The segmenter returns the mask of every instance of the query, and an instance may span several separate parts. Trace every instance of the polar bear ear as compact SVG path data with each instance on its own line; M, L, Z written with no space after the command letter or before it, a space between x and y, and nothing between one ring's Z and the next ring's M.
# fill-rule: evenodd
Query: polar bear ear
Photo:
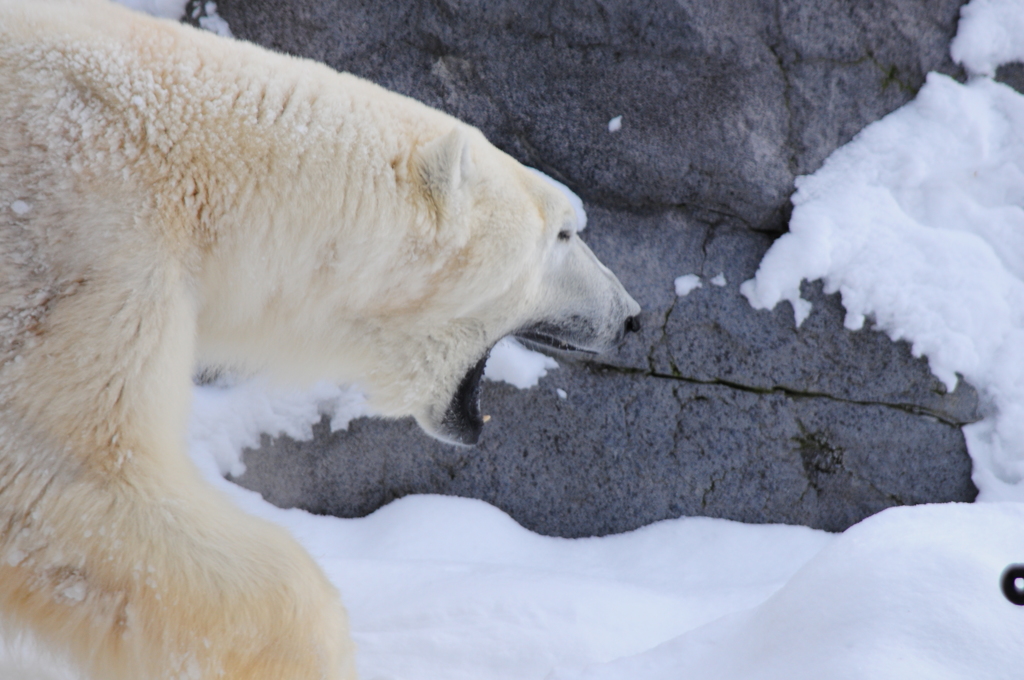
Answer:
M456 192L462 187L472 170L472 165L468 135L459 125L448 133L425 144L416 152L415 165L420 180L425 191L437 208L447 211Z

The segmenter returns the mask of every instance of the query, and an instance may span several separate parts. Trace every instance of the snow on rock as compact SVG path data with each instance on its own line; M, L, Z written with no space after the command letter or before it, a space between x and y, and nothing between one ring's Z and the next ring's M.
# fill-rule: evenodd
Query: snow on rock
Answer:
M865 129L853 141L836 151L814 175L798 178L789 233L781 237L766 254L754 279L740 287L755 308L770 308L783 299L792 302L798 326L810 311L810 304L799 297L801 280L824 279L827 292L840 291L847 312L846 327L859 330L868 316L894 339L909 340L916 356L927 355L932 371L952 390L960 374L982 393L988 418L965 429L981 500L1024 500L1024 360L1024 95L984 77L964 85L933 72L914 101Z
M930 74L917 99L862 131L852 142L834 152L816 174L798 178L790 229L766 255L754 280L741 287L754 306L765 307L784 299L794 303L798 325L806 317L798 287L803 279L825 278L832 291L845 289L844 303L851 315L848 327L861 327L868 294L880 299L884 293L907 285L927 298L916 306L908 290L894 302L908 316L919 306L941 305L949 316L962 302L989 298L975 287L989 288L986 293L999 293L1012 282L999 279L1003 271L1019 281L1024 275L1024 182L1019 164L1024 161L1024 98L1009 87L985 79L964 86L940 74ZM994 301L976 314L986 321L999 305ZM960 297L955 292L965 284L969 287ZM973 311L969 305L961 314L969 317ZM988 276L986 268L995 266L996 272ZM942 267L927 277L928 268ZM952 387L956 378L943 376Z
M322 381L307 389L291 389L276 387L264 379L244 380L236 384L226 381L196 387L193 391L193 403L189 426L189 448L201 447L216 464L220 474L238 476L246 472L241 457L243 448L259 448L262 433L274 437L285 435L297 440L307 440L313 437L312 427L325 415L330 418L332 431L344 430L353 418L369 414L363 395L356 388L339 386Z
M116 2L127 7L150 14L154 16L178 20L184 16L187 0L113 0Z
M550 680L676 680L689 677L698 680L924 678L931 680L981 680L1019 677L1024 650L1024 609L1007 602L1000 589L1000 576L1008 563L1024 561L1024 507L1019 504L946 505L891 508L850 528L799 570L783 588L757 607L727 617L687 633L644 654L576 672L554 674ZM761 565L753 561L744 565L752 578L761 572Z
M547 375L547 371L558 368L557 362L547 355L527 349L509 336L499 341L491 351L485 367L484 378L493 381L503 381L522 389L536 386L541 378Z
M231 38L233 35L227 22L217 14L217 6L215 2L209 1L202 6L202 12L203 16L196 16L200 27L223 37ZM195 14L197 15L200 13L198 5Z
M693 274L689 274L678 277L674 280L674 287L676 295L680 297L684 297L694 290L703 286L699 276Z
M608 130L613 133L619 131L622 126L622 115L613 118L609 121L608 126Z
M962 8L957 34L950 47L950 54L954 61L963 65L967 71L973 75L994 76L999 65L1024 60L1024 13L1021 0L974 0Z
M113 0L121 5L159 17L180 20L185 14L187 0ZM200 5L195 6L193 17L203 29L224 37L233 37L228 23L218 15L216 2L208 1Z

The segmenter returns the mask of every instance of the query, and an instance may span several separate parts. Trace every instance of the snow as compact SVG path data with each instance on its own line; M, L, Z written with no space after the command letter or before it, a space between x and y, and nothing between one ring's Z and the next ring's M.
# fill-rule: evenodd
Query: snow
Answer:
M1024 308L1024 95L987 77L976 77L965 85L933 72L913 102L863 130L854 140L834 153L816 174L798 179L790 230L769 249L754 279L740 288L756 308L770 308L783 299L792 302L799 325L811 309L799 294L801 280L823 279L827 292L841 291L848 329L860 329L868 317L892 338L910 341L915 356L927 356L932 371L952 391L961 376L980 391L985 419L964 429L980 500L1024 500ZM964 53L975 53L974 44L959 38ZM1017 4L1017 14L1024 17L1024 4Z
M715 276L709 281L712 285L719 287L723 287L727 285L727 280L724 273L720 273Z
M118 4L159 17L177 20L184 16L187 0L114 0Z
M493 381L503 381L522 389L536 386L540 378L546 376L548 370L559 368L557 362L546 355L527 349L509 336L499 341L492 350L485 367L484 378Z
M999 65L1014 62L1024 61L1024 42L1021 38L1024 33L1024 14L1021 10L1021 0L974 0L962 8L957 34L950 47L950 55L956 63L962 64L970 74L993 77Z
M31 206L23 200L15 200L10 204L10 208L16 215L21 216L27 214L31 210Z
M325 414L337 430L366 410L357 390L322 384L304 393L253 380L233 384L225 380L196 388L188 441L191 455L207 480L245 510L286 527L310 552L341 591L350 614L360 676L367 680L678 680L928 678L932 680L977 680L1020 677L1023 611L1000 593L1000 577L1007 565L1024 561L1024 504L1008 502L900 507L884 511L837 535L791 526L756 526L704 518L677 518L617 536L570 540L533 535L496 508L469 499L422 496L401 498L363 519L338 519L279 509L222 477L241 470L241 448L258 444L261 432L305 438ZM776 242L743 292L760 309L789 300L799 325L811 308L799 295L801 280L824 279L828 290L842 293L849 329L860 329L868 318L893 337L907 339L951 389L962 375L983 394L987 418L965 430L983 500L1024 500L1024 238L1024 98L987 78L1000 62L1020 56L1024 3L974 0L965 8L952 55L977 75L965 86L933 73L915 101L863 131L813 175L799 180L790 232ZM25 640L11 638L12 649L0 657L0 678L77 678ZM683 296L702 284L693 274L676 279L676 293ZM502 372L502 348L490 378ZM79 596L78 584L69 583L69 597Z
M693 274L689 274L678 277L674 280L674 287L676 295L680 297L684 297L694 290L703 286L699 276Z
M224 421L223 411L208 414L193 411L191 454L206 478L247 511L284 526L309 550L344 596L358 652L359 677L375 680L622 680L926 677L932 680L1014 678L1024 646L1018 633L1023 610L1003 599L999 580L1006 565L1020 559L1024 538L1024 506L1015 503L953 504L889 509L836 536L802 527L774 525L757 526L706 518L687 518L660 522L623 535L573 540L543 537L523 529L502 512L476 499L410 495L362 519L339 519L274 508L257 495L223 480L213 449L223 445L194 435ZM74 678L56 666L45 678ZM298 417L289 429L302 429L304 417ZM239 417L243 407L226 411Z
M234 37L227 22L217 14L217 6L215 2L206 2L203 7L205 15L198 18L198 22L201 28L214 33L223 37Z
M793 526L753 526L705 517L661 522L627 534L600 538L569 540L536 535L520 527L504 513L478 500L435 496L410 496L389 504L364 519L346 520L275 508L261 498L222 479L216 462L201 440L192 439L192 455L208 479L247 511L285 526L313 554L343 594L358 649L359 677L383 680L544 680L556 669L566 673L637 654L713 620L763 602L834 538L823 532Z
M616 132L620 130L622 126L622 115L613 118L609 121L608 126L608 131L612 133Z
M549 680L675 680L694 677L707 680L919 678L933 680L1019 678L1024 642L1020 634L1024 611L1005 600L1000 589L1001 574L1008 562L1021 559L1024 542L1024 505L1008 504L953 504L894 508L864 520L827 545L764 603L693 630L646 653L577 672L555 673ZM761 571L760 563L744 564L754 575Z
M185 14L187 0L113 0L127 7L159 17L177 20L181 19ZM202 9L204 16L197 18L200 27L223 37L233 37L228 23L218 15L216 2L208 1L203 4ZM200 7L196 6L193 17L200 12Z
M219 474L239 476L246 471L240 456L244 448L258 448L263 434L275 437L285 435L298 440L307 440L313 437L313 426L325 415L329 417L331 432L346 430L351 419L370 414L362 394L357 388L339 386L326 382L320 382L307 389L282 388L260 378L236 382L224 378L214 383L196 387L193 392L193 415L190 422L190 448L201 445L216 464Z

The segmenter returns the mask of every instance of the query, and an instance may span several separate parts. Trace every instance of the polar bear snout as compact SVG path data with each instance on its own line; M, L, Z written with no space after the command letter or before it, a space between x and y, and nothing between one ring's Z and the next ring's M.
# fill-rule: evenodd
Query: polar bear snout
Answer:
M604 324L595 323L593 319L578 315L571 315L563 319L541 321L517 330L512 335L525 344L543 351L551 350L592 356L605 353L622 341L626 333L640 331L641 325L638 313L630 314L631 309L611 316L612 320Z
M615 348L623 339L626 333L640 331L640 306L628 293L614 274L604 266L583 242L577 239L577 244L571 255L545 279L545 293L540 320L523 326L513 335L530 343L561 351L602 354Z

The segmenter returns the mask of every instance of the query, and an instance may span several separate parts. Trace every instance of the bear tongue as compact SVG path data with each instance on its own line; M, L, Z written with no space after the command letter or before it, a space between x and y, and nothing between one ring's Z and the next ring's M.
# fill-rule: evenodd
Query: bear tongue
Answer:
M467 445L474 445L478 442L483 426L483 421L480 410L480 384L488 357L486 353L476 365L466 373L452 397L441 424L445 435L455 442Z

